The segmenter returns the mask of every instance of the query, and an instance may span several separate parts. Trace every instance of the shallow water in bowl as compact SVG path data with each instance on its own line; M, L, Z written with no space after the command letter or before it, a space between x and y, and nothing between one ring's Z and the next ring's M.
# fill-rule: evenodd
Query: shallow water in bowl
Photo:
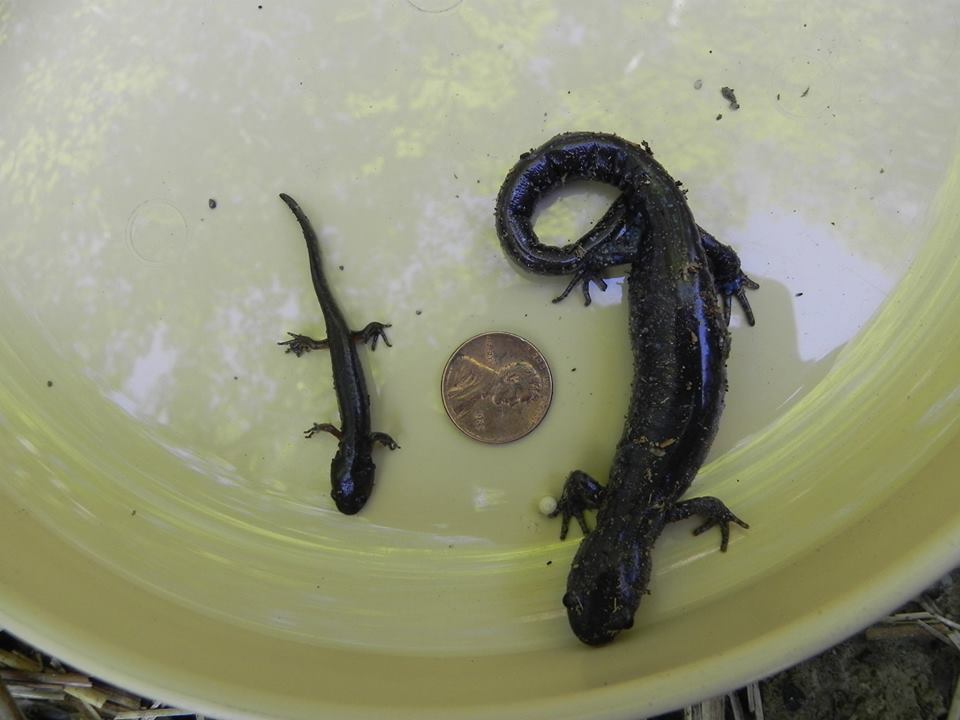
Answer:
M897 285L927 238L935 197L953 161L960 99L950 92L957 41L956 11L944 4L905 9L743 6L738 43L715 35L732 10L724 3L627 6L528 5L509 18L488 4L463 2L447 18L398 3L312 15L306 6L137 8L107 2L92 10L32 10L15 4L1 18L0 196L4 355L10 390L0 411L12 432L3 452L11 471L0 490L97 560L145 586L211 616L320 644L423 653L493 653L568 644L559 597L575 543L559 544L556 525L539 516L536 503L577 466L604 478L629 392L629 351L620 281L585 309L575 296L558 306L548 302L566 282L522 276L500 252L491 217L497 188L519 153L566 129L596 129L650 141L658 158L686 186L697 222L737 249L761 289L753 295L756 329L734 317L727 406L715 448L697 488L720 495L755 524L721 561L714 537L690 540L687 526L671 528L658 549L656 587L639 620L649 624L718 595L782 562L863 509L855 501L830 509L810 539L780 535L774 527L802 495L786 472L747 481L759 436L811 393ZM276 195L282 190L297 198L318 226L330 280L352 324L388 320L393 347L364 352L376 428L396 436L403 450L377 453L380 484L360 517L339 516L328 497L331 438L302 440L304 427L336 418L327 357L291 358L274 345L289 330L323 335L299 229ZM492 328L526 336L544 352L557 380L554 404L542 427L520 443L483 447L458 434L445 417L438 393L442 364L463 339ZM561 200L537 225L547 237L564 238L602 211L605 201ZM732 112L719 94L723 85L734 85L742 108ZM859 32L890 12L883 33Z

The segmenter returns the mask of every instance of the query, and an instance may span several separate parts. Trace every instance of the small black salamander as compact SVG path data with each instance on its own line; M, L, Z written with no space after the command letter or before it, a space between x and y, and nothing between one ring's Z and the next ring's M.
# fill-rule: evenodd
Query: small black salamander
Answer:
M300 356L314 349L330 349L334 384L341 424L340 429L329 423L316 423L304 433L308 438L320 432L329 432L339 439L338 449L331 463L332 496L339 510L345 514L355 514L363 507L372 492L375 476L375 465L372 459L373 443L378 442L392 450L400 447L388 434L371 431L370 404L363 371L355 345L357 341L368 343L374 351L379 338L390 347L385 331L389 324L371 322L361 331L350 331L328 285L322 268L318 238L309 220L295 200L287 194L280 194L280 198L289 206L301 226L306 241L313 284L325 320L327 339L318 340L290 332L291 339L278 343L286 346L286 352Z
M561 538L566 537L571 517L576 519L585 535L574 559L563 598L572 630L584 644L602 645L633 624L634 615L651 579L651 549L667 523L696 515L705 518L694 534L719 526L722 551L727 549L730 522L746 527L717 497L681 499L704 460L716 432L726 388L725 363L729 348L728 326L731 295L739 300L751 325L755 322L743 289L759 287L741 272L738 256L697 226L678 185L651 155L648 145L639 146L614 135L581 132L561 134L523 156L508 174L497 199L496 227L505 252L526 269L542 274L572 274L573 278L556 303L581 282L586 304L590 303L589 282L607 288L601 274L606 267L628 263L629 328L634 366L631 402L605 487L579 469L569 474L554 516L562 514ZM594 180L617 187L622 193L596 225L577 241L561 247L542 245L533 230L532 215L542 197L570 180ZM596 530L589 533L583 511L597 508Z

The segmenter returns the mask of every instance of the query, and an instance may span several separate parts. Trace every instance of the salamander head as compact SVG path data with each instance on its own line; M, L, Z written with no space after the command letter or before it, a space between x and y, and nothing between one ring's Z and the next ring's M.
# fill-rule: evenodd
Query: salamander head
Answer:
M355 514L362 509L372 493L375 473L375 465L369 457L365 458L360 457L346 458L338 451L331 462L331 476L332 486L331 495L338 509L344 514L350 515Z
M589 546L597 535L592 534L583 541L568 579L567 591L562 600L567 610L569 624L579 639L586 644L597 646L611 642L620 631L630 629L634 623L634 617L646 588L649 577L650 562L643 552L611 553L603 549L594 553Z

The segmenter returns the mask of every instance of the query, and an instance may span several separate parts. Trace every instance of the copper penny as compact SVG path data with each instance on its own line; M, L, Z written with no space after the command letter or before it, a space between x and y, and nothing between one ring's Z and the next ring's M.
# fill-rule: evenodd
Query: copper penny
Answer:
M456 427L469 437L485 443L498 444L510 442L525 436L539 425L550 407L553 391L552 375L543 355L535 346L522 337L506 332L488 332L467 340L450 357L443 371L441 386L442 399L446 412Z

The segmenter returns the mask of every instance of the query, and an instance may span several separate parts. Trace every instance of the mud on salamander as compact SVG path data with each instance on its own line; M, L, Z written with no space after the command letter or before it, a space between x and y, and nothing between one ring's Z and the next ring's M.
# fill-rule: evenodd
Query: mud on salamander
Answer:
M496 226L503 250L525 269L542 274L573 276L557 303L579 284L589 306L591 282L605 290L604 268L630 264L628 279L629 325L634 371L629 409L605 487L578 469L568 476L554 516L562 514L561 539L566 536L571 518L576 519L585 535L575 556L563 598L571 628L584 644L602 645L633 625L634 615L651 579L651 549L667 523L697 515L704 519L695 534L717 526L721 533L721 550L727 550L730 523L748 527L714 496L680 500L694 479L715 436L726 389L725 363L729 349L728 326L732 296L738 299L751 326L755 321L743 290L759 287L742 272L737 254L697 226L678 185L653 157L648 145L636 145L612 134L577 132L559 135L523 156L507 175L496 202ZM542 245L533 230L532 215L543 196L573 180L594 180L620 189L621 195L592 229L576 241L562 247ZM595 529L590 533L583 512L598 509Z

